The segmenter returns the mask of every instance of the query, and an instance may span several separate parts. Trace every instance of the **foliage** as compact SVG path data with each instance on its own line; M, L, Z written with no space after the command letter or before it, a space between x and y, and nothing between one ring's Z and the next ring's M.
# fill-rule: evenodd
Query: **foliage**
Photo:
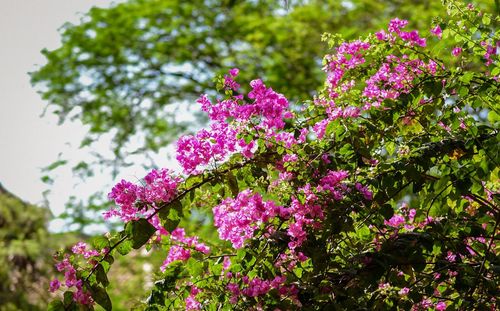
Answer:
M10 193L0 185L0 310L16 310L20 309L41 310L48 301L46 290L51 275L45 272L50 270L52 252L47 247L48 243L46 225L49 214L48 210L25 203Z
M83 161L59 160L48 166L43 178L48 184L53 181L54 169L66 165L72 165L74 174L85 180L93 176L98 168L115 175L120 168L138 161L147 169L156 167L153 161L144 162L144 157L149 158L173 141L180 133L194 128L206 121L195 105L190 105L202 91L214 88L212 76L234 66L240 67L242 82L258 76L283 93L292 101L308 99L321 85L325 77L318 65L328 46L319 41L323 32L342 33L347 40L380 29L391 16L398 16L410 20L411 26L418 28L426 27L434 17L443 15L439 1L389 1L381 2L362 0L348 1L288 1L288 7L281 1L193 1L131 0L107 9L93 8L78 25L65 24L62 29L62 47L52 51L43 50L48 63L32 74L32 83L39 87L43 97L61 121L77 119L90 128L81 146L97 156ZM69 223L78 224L81 230L96 219L96 215L107 207L101 192L88 198L70 199L66 206L66 213L62 215ZM493 11L493 2L477 1L487 11ZM102 150L102 140L113 149L96 155L95 150ZM452 54L442 56L448 60Z
M259 80L250 81L249 91L240 88L238 68L218 78L216 84L223 95L203 95L197 101L211 121L208 127L177 141L177 157L186 175L180 176L167 169L152 170L139 185L123 180L108 194L117 206L106 213L106 217L119 217L125 224L124 230L113 235L94 239L91 246L79 242L68 254L61 255L56 269L65 273L64 300L54 300L49 307L54 310L88 308L97 303L107 310L113 308L106 290L109 284L107 276L116 256L126 255L134 249L162 247L168 254L161 268L162 272L143 307L148 310L177 309L309 309L314 310L377 309L493 310L498 307L500 259L497 246L500 219L499 114L498 17L454 1L445 1L448 17L437 20L425 32L409 31L406 20L392 19L387 28L358 40L346 41L338 35L323 36L333 50L324 57L323 70L327 73L324 89L310 100L291 102ZM188 225L191 219L204 219L212 234L200 235ZM60 288L59 280L54 280L53 290Z
M201 92L214 88L212 81L214 75L234 66L240 67L242 81L248 81L257 76L285 94L293 101L307 99L321 86L324 76L317 65L326 51L326 46L319 41L323 32L343 33L348 39L377 30L392 16L409 19L414 27L421 28L429 24L432 18L443 14L438 1L391 1L380 2L363 0L345 1L288 1L285 8L283 0L265 1L228 1L130 0L108 9L93 8L78 25L67 24L62 27L62 46L54 51L43 50L48 63L31 74L33 84L38 87L43 97L61 121L78 119L90 128L80 147L91 146L103 136L111 139L112 156L106 153L98 154L94 163L80 162L74 165L74 173L85 178L91 176L99 163L116 173L121 166L131 164L131 156L152 154L173 141L195 119L190 115L197 112L196 106L190 104ZM489 10L493 10L491 1L478 1ZM60 159L55 166L48 166L49 171L66 162ZM149 169L155 164L144 163ZM51 181L48 174L44 179Z

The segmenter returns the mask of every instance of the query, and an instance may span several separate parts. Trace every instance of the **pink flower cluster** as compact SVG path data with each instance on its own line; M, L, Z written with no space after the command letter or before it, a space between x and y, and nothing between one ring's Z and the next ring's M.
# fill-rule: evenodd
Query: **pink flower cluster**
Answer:
M229 71L229 75L225 75L224 78L224 87L229 90L237 91L240 87L240 86L234 79L239 73L239 69L235 68L234 68Z
M243 276L241 279L241 286L235 281L231 282L227 285L227 289L231 292L232 296L230 300L233 304L237 303L239 296L253 297L257 297L265 295L273 289L277 290L280 296L292 298L298 294L298 290L296 286L292 285L288 286L283 284L287 281L285 276L277 276L272 280L265 280L258 277L255 277L251 279L247 276ZM238 278L241 276L239 274L235 276Z
M371 201L373 198L373 193L367 188L369 187L364 186L360 183L356 183L355 185L355 189L359 191L367 201Z
M386 99L397 99L401 94L410 92L413 86L413 82L417 77L425 72L431 73L435 73L436 69L436 63L432 60L427 64L423 61L419 59L414 59L410 60L406 54L401 57L393 55L389 55L376 73L367 80L363 93L364 96L369 99L374 100L374 102L365 106L365 109L370 108L370 105L377 107Z
M254 130L262 130L269 138L277 136L277 131L284 128L284 119L294 117L288 109L288 100L282 95L265 86L261 80L253 80L250 84L252 90L248 93L248 97L254 103L246 103L240 95L212 104L206 95L201 96L197 101L213 122L208 129L202 129L197 134L181 137L177 143L177 159L187 174L197 173L197 169L214 161L222 161L230 154L238 151L248 158L252 157L256 146L253 140L246 142L243 138L238 138L238 134L244 134L247 128ZM225 84L233 90L236 86L233 79L238 73L237 69L232 69L229 76L225 76Z
M409 32L402 31L401 29L407 27L408 21L396 18L391 20L388 26L389 34L382 30L376 33L377 39L384 41L388 40L392 43L396 40L396 36L400 38L411 46L417 45L422 47L426 47L426 39L419 36L418 31L414 30ZM437 35L440 34L440 28L438 29L434 28L432 33Z
M288 226L287 234L291 237L291 240L288 244L289 249L295 253L295 249L301 246L307 238L307 228L310 227L316 228L320 226L320 222L317 220L321 220L325 217L321 206L317 203L318 199L317 195L314 193L313 188L310 184L306 184L304 187L299 188L299 192L305 197L302 204L296 197L292 197L292 201L288 210L288 214L292 216L291 221Z
M356 40L358 41L342 43L336 50L336 54L328 55L325 56L325 60L327 61L327 65L323 68L327 73L327 82L329 86L330 98L336 98L340 95L337 89L346 71L353 69L365 62L362 52L370 47L369 43ZM351 87L354 85L350 85L347 87Z
M235 152L239 146L245 150L250 157L253 144L247 144L242 140L237 139L237 131L227 123L223 122L217 122L211 124L209 129L203 129L194 135L187 135L180 138L177 143L177 154L176 158L183 168L186 173L190 174L194 174L198 173L197 169L201 166L206 165L212 162L222 161L230 154Z
M441 25L436 25L435 27L430 30L430 33L435 36L439 38L440 40L442 37L442 30L440 26Z
M197 287L193 285L191 287L190 293L186 299L185 300L186 307L186 311L193 310L201 310L201 306L200 302L196 300L196 295L202 291Z
M418 303L412 306L412 311L424 310L428 310L432 308L434 308L438 311L442 311L446 310L447 306L446 302L441 301L437 302L434 306L434 303L428 298L424 298L423 300Z
M275 267L279 269L283 273L293 270L296 266L298 262L304 262L310 257L308 257L301 252L297 252L296 253L294 249L290 250L285 253L281 253L278 257L278 258L274 264Z
M160 203L167 203L174 199L177 194L177 186L182 180L179 176L175 176L172 171L165 169L158 170L154 169L144 177L145 184L142 186L135 185L127 181L123 180L114 186L108 196L110 200L114 200L115 204L119 206L120 210L112 208L104 213L104 217L107 219L114 216L119 216L125 223L136 219L148 214L147 207L157 208Z
M319 99L315 98L315 105L325 107L325 111L328 116L318 122L313 126L313 130L316 135L319 139L323 138L325 134L326 128L330 122L336 119L341 118L347 119L348 118L355 118L360 116L361 112L360 108L353 106L348 106L344 108L337 106L334 100L329 100Z
M334 102L341 94L346 92L355 86L354 80L342 81L345 73L365 63L365 59L362 52L370 48L370 44L359 40L349 43L343 43L337 48L336 53L325 57L327 64L323 69L327 72L327 82L330 100L316 99L314 104L325 107L327 117L316 123L313 129L319 139L323 138L327 125L332 121L338 118L355 118L360 116L362 108L354 106L341 107ZM409 92L412 88L414 79L419 75L425 72L433 74L437 71L437 64L432 59L427 63L419 59L409 60L407 55L400 56L389 55L376 74L369 78L362 93L368 100L363 107L363 110L368 110L373 106L378 107L386 99L396 99L403 93ZM379 40L388 40L392 44L399 38L410 45L426 46L426 39L420 37L416 30L408 32L402 30L409 22L395 18L389 24L388 33L383 30L375 34ZM439 38L442 33L439 25L430 31Z
M235 199L231 198L227 198L218 205L213 208L214 218L214 223L218 230L219 236L221 239L230 241L235 249L243 247L244 241L252 237L255 230L262 224L268 222L268 220L278 215L286 214L286 210L281 206L277 206L273 201L264 201L259 193L254 194L248 189L239 193Z
M178 260L183 261L187 261L191 256L191 250L195 250L204 254L208 254L210 252L210 248L205 245L205 244L198 241L198 237L195 236L191 237L186 237L185 230L182 228L177 228L171 232L170 239L175 244L170 247L168 255L160 269L165 272L166 267L172 262Z
M401 207L401 213L396 213L388 220L384 220L384 224L387 226L394 228L402 228L404 227L405 229L410 231L414 229L415 227L414 219L416 215L416 210L414 209L409 209L407 204L403 203Z
M320 192L329 191L335 200L342 200L344 191L347 191L347 186L341 182L346 179L349 175L347 171L334 171L328 170L325 176L321 178L317 187L317 191Z
M87 244L83 242L78 242L77 244L72 247L72 251L74 254L78 254L83 255L84 258L87 259L91 257L94 257L99 255L99 252L96 250L87 250Z
M75 268L71 263L67 255L62 261L56 264L56 269L60 272L64 272L65 281L64 285L69 289L75 287L76 291L73 296L73 300L79 304L88 305L93 304L94 302L89 292L83 289L83 280L77 278L77 272ZM61 284L59 280L55 279L50 283L50 291L54 292L60 288Z
M486 50L485 54L484 55L484 59L486 60L485 65L488 66L492 64L494 60L493 61L492 56L494 56L498 54L498 51L500 51L500 41L496 42L496 46L493 45L488 43L488 42L483 41L482 43L481 41L481 46L483 46Z

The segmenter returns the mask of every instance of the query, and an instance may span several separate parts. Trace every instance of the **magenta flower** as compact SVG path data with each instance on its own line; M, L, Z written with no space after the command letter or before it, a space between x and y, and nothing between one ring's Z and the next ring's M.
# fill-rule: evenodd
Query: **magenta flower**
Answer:
M60 288L61 284L59 280L57 279L55 279L50 282L50 292L54 292Z
M436 310L438 311L442 311L446 310L447 306L445 302L441 301L437 303L435 307Z
M214 218L214 223L218 230L219 236L221 239L230 241L233 245L233 247L238 249L243 247L244 241L252 237L254 232L258 228L260 224L268 222L272 218L281 213L282 207L276 205L271 201L263 201L262 197L259 193L254 194L248 189L239 193L235 199L231 198L227 198L218 205L213 208Z
M390 226L394 228L398 228L403 224L407 221L406 220L404 216L398 214L394 214L389 220L384 220L384 224Z
M430 33L435 36L439 38L440 40L442 37L442 30L439 25L436 25L435 27L430 30Z
M460 55L462 52L462 48L460 47L455 47L454 49L453 47L452 54L452 55L456 57Z
M239 74L239 70L238 68L234 68L230 70L229 69L229 74L234 77L238 75Z

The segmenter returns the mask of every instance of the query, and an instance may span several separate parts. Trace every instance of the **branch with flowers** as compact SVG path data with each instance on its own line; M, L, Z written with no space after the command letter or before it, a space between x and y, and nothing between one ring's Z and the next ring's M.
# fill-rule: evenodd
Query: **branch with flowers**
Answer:
M389 23L388 28L362 39L346 42L334 35L324 35L333 52L325 56L323 66L326 76L324 89L312 99L293 103L258 79L243 88L237 81L239 70L233 69L217 80L220 97L213 99L204 94L197 102L211 120L210 127L177 140L177 158L184 170L182 175L167 169L152 170L139 185L123 180L108 194L117 206L105 213L105 218L118 217L125 223L124 230L113 235L94 239L92 247L79 242L69 254L60 254L56 268L65 274L65 281L53 280L51 291L64 289L63 299L50 303L53 310L91 308L95 302L108 311L113 307L105 289L109 283L106 275L117 255L127 255L131 250L145 247L150 251L165 251L166 257L151 293L144 303L147 310L174 309L280 309L387 309L394 308L418 310L498 309L500 271L498 219L500 189L498 160L500 149L498 105L500 101L497 18L455 1L447 1L448 21L437 20L424 37L417 30L407 31L407 22L396 18ZM188 225L197 217L208 231L200 235ZM442 53L454 54L456 63L448 65L439 59ZM464 68L456 64L474 64Z

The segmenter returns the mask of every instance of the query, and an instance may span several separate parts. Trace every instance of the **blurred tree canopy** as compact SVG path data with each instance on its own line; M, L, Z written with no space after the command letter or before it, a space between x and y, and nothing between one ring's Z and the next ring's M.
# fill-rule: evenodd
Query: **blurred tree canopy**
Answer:
M0 185L0 311L35 310L45 310L49 301L54 298L54 294L49 293L49 282L55 275L55 271L53 256L55 251L69 250L71 246L81 239L92 240L87 236L83 236L77 232L71 232L59 233L49 232L47 224L51 217L48 209L26 203ZM144 282L147 274L144 270L144 263L160 265L163 258L161 253L145 256L138 253L133 255L135 261L118 260L116 268L109 276L111 281L121 285L110 288L110 295L116 310L128 310L138 302L133 300L137 293L146 293ZM126 285L122 282L127 279Z
M33 83L49 103L62 122L68 119L78 119L91 128L81 146L89 145L105 133L111 133L113 141L114 161L124 161L127 155L134 152L156 151L167 144L188 126L178 115L189 109L186 105L208 89L213 88L213 76L234 66L241 68L246 80L259 76L276 89L296 100L305 98L309 92L321 86L322 76L318 65L327 48L320 40L324 32L341 33L348 39L379 29L393 16L409 19L417 29L429 25L431 19L439 14L441 5L438 1L405 1L393 0L381 2L364 0L342 1L261 1L199 0L191 1L169 0L130 0L107 9L93 7L78 25L66 24L62 27L62 46L54 51L42 50L48 63L31 74ZM89 169L82 163L79 168ZM132 147L126 143L135 142Z
M410 27L426 31L432 20L442 14L440 0L380 1L358 0L347 1L327 0L294 1L272 0L241 1L235 0L129 0L107 8L93 8L82 19L80 24L65 24L61 29L62 46L54 51L42 50L48 62L30 75L33 82L48 103L48 108L59 117L60 122L77 119L90 127L80 147L92 147L104 135L111 139L112 154L96 153L95 163L79 162L73 169L76 174L85 177L92 176L96 166L112 168L115 175L121 167L133 162L131 156L138 154L148 157L167 145L182 132L187 131L194 121L203 122L203 117L197 116L193 103L200 94L214 88L213 77L232 67L241 68L243 82L259 77L278 91L287 94L292 102L308 98L312 90L320 88L324 79L319 64L328 47L320 40L323 32L340 33L348 40L382 28L394 16L410 20ZM474 4L487 11L498 10L498 3L482 0ZM81 205L100 206L99 199L89 203L81 202L71 210L79 210Z
M47 271L51 270L50 265L51 252L48 248L48 235L46 224L50 215L49 210L28 204L7 191L0 185L0 310L42 310L48 301L47 289L49 280Z

